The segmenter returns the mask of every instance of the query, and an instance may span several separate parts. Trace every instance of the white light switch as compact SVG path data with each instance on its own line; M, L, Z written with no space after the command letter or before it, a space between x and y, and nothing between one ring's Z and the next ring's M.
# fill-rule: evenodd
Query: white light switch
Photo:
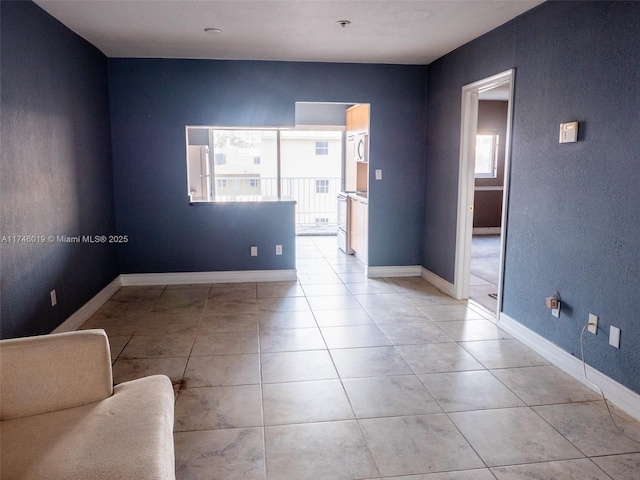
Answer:
M382 178L382 170L380 169L376 169L375 172L375 179L377 180L381 180Z
M616 348L620 348L620 329L616 327L612 326L610 326L610 335L609 344L614 347Z
M568 143L577 142L578 134L578 121L574 122L564 123L560 124L560 128L559 143Z

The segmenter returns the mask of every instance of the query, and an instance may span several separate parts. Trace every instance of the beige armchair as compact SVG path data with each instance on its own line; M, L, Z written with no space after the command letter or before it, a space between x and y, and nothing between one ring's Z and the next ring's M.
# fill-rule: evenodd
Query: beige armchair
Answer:
M80 331L0 341L0 479L137 479L175 479L175 466L173 436L174 395L171 383L166 376L158 375L123 383L113 388L108 338L103 330Z

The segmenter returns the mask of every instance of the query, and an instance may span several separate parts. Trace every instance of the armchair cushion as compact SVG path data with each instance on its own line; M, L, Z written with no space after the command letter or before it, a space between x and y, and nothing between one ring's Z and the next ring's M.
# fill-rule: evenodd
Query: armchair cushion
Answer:
M113 390L110 351L106 333L102 330L88 330L76 332L72 332L6 340L0 341L0 421L40 414L83 405L105 399L111 395Z
M0 437L2 452L0 469L3 479L40 480L99 479L110 480L127 479L146 480L175 479L173 435L173 407L174 397L171 383L166 376L157 375L119 384L114 389L114 394L107 399L79 407L61 410L50 413L18 418L2 422Z

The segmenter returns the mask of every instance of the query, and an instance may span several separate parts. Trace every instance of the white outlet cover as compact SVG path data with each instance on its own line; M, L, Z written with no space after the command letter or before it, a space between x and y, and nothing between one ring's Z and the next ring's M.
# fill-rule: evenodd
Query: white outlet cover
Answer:
M380 169L376 169L375 172L375 179L377 180L381 180L382 178L382 170Z
M610 326L610 333L609 344L612 346L616 348L620 348L620 333L621 333L620 329L614 326Z
M593 334L597 334L598 318L599 317L595 315L590 313L589 315L588 326L588 331Z
M560 128L559 143L570 143L577 142L578 136L578 121L559 124Z
M250 252L251 252L251 256L258 256L258 247L256 246L252 246Z
M276 255L282 255L282 245L276 245Z

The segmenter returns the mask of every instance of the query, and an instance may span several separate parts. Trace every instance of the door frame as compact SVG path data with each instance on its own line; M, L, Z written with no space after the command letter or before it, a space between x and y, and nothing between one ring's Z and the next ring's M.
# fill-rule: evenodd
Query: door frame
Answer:
M503 278L504 269L505 247L508 204L511 139L515 70L511 69L461 87L462 88L461 128L458 188L458 199L454 287L455 299L469 299L471 251L473 228L473 214L475 179L475 140L477 133L478 107L479 94L500 86L509 86L505 148L504 181L501 226L500 265L499 270L497 308L497 317L502 308Z

